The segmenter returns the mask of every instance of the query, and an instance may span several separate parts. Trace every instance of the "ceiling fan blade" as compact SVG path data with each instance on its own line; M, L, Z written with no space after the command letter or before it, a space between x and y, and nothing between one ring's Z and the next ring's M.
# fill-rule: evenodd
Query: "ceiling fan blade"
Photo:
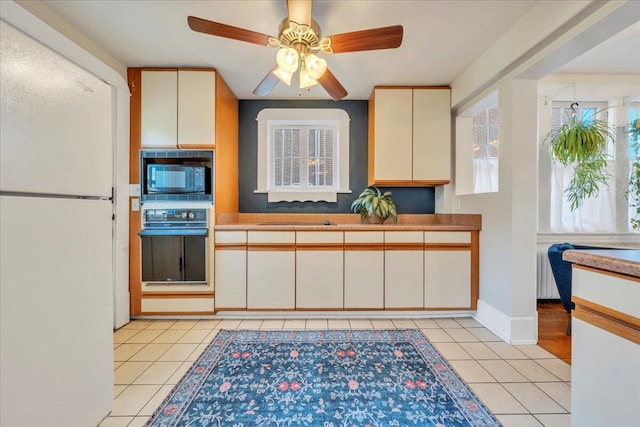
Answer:
M298 24L303 24L311 27L312 0L287 0L288 19Z
M278 67L276 64L263 79L255 89L254 88L253 94L259 96L265 96L269 94L275 87L279 83L280 79L273 73Z
M249 30L199 18L192 16L188 16L188 26L194 31L232 39L256 44L264 46L269 46L269 42L270 36Z
M395 48L400 47L403 37L403 27L400 25L391 26L359 31L338 34L330 36L333 53L338 53Z
M329 69L327 69L324 73L317 81L327 92L335 102L345 97L348 93L346 90Z

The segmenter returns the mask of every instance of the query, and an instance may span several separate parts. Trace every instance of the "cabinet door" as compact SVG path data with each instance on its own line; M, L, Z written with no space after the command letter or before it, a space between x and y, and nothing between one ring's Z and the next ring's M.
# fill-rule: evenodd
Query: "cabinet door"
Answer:
M344 309L384 309L384 238L383 232L345 232L344 279Z
M414 89L413 96L413 181L450 181L451 146L450 89L446 89Z
M222 249L215 249L215 302L216 310L233 309L246 309L247 305L247 253L246 249Z
M300 231L296 233L296 308L307 309L343 309L343 232L321 231L308 232Z
M423 292L424 288L423 281L423 232L385 232L385 309L404 308L423 309Z
M250 232L248 234L247 271L247 309L295 309L295 232Z
M168 70L166 71L142 71L141 76L142 80L141 103L141 146L146 147L177 147L177 109L178 83L176 70Z
M247 233L244 231L215 231L215 261L214 270L215 302L216 310L235 309L246 309L247 305L246 299L247 291Z
M471 252L467 250L425 250L424 255L424 308L449 308L454 309L471 307Z
M376 89L374 103L374 181L412 181L412 89Z
M305 309L343 309L343 250L296 250L296 308Z
M201 70L203 71L178 70L178 89L177 112L178 123L177 134L177 144L181 147L185 145L205 145L210 146L215 144L215 71Z

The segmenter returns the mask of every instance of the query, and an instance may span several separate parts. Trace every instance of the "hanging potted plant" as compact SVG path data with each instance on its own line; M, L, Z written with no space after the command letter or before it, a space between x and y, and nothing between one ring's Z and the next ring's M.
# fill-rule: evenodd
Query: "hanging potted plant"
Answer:
M627 192L627 196L630 202L630 206L635 209L635 213L630 220L633 229L636 230L640 229L640 119L634 119L629 125L629 144L631 153L633 153L630 177L629 182L629 188Z
M360 213L361 217L361 222L367 220L371 223L383 224L389 217L397 224L397 214L396 207L391 197L392 193L388 191L383 193L376 187L368 187L362 192L356 200L352 203L351 208L354 213Z
M606 180L611 176L606 171L609 157L606 151L607 142L614 139L614 134L606 120L599 120L581 121L576 116L577 102L571 105L572 112L568 123L558 128L552 129L544 140L550 144L552 158L566 166L573 166L573 174L570 182L564 191L566 199L569 201L571 212L582 206L585 199L598 196L600 184L608 185Z

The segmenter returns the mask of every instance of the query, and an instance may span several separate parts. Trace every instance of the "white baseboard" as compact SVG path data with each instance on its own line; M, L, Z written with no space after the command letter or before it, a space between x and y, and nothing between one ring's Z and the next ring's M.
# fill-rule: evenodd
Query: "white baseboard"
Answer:
M514 345L537 344L537 311L534 316L526 317L511 317L480 299L478 299L477 310L473 317L499 337L508 343Z

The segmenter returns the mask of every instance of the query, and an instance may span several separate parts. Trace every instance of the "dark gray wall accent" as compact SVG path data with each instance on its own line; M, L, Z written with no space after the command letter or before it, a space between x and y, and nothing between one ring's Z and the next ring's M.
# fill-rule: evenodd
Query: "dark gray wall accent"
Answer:
M352 202L367 185L368 149L368 101L308 101L284 100L280 101L242 100L239 103L239 212L247 213L348 213ZM266 194L255 194L254 191L257 187L257 116L260 111L267 108L340 108L347 112L350 118L350 182L351 194L339 194L337 203L317 202L286 202L268 203ZM406 188L394 187L386 189L392 192L392 197L397 207L398 213L433 214L435 204L435 188Z

